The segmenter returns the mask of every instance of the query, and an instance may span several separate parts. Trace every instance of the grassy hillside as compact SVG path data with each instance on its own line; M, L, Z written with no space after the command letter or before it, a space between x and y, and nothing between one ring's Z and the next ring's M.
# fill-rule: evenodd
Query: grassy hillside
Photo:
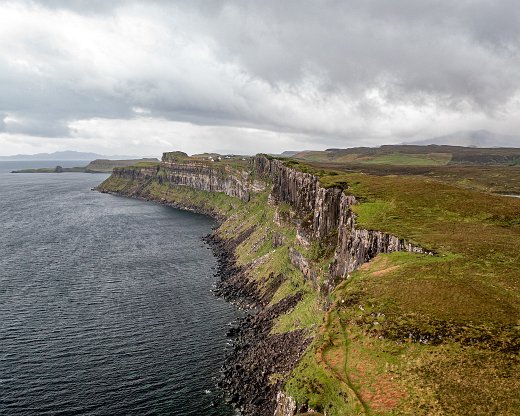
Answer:
M472 165L500 165L511 166L520 165L520 148L475 148L458 146L436 145L421 146L417 145L386 145L378 148L363 147L344 149L330 149L323 151L306 151L295 154L292 158L316 162L324 162L360 165L369 164L380 164L410 166Z
M160 160L152 158L145 158L141 159L121 160L96 159L88 164L85 168L85 172L98 173L110 173L114 168L119 167L123 167L130 166L138 164L158 164Z

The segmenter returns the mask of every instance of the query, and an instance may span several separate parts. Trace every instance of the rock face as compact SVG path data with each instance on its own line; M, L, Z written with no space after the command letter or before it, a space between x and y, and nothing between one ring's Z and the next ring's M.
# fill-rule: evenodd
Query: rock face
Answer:
M307 229L306 234L316 239L335 238L334 260L329 270L327 290L330 291L351 272L380 253L388 253L398 251L406 251L424 253L424 250L390 234L379 231L361 229L356 226L355 215L351 208L356 202L356 198L352 195L346 195L341 187L325 188L321 186L318 177L310 174L298 171L285 165L281 160L269 158L262 155L257 155L252 162L254 172L263 177L273 181L272 199L278 203L289 203L303 220L300 226ZM308 263L301 254L294 249L291 253L291 263L298 268L308 277L314 277Z
M387 253L399 251L404 251L420 253L425 253L425 250L390 234L374 230L359 229L355 223L355 216L351 209L352 204L355 203L355 198L351 196L342 195L340 202L340 213L338 225L338 232L337 243L334 257L334 261L330 269L330 279L331 286L334 286L348 274L380 253Z
M184 186L199 190L210 192L222 192L229 196L238 198L244 201L249 201L251 190L256 191L263 190L262 184L253 180L247 170L236 169L226 164L206 162L191 159L185 154L181 152L169 152L163 154L162 162L158 166L144 167L126 167L114 169L113 176L144 183L148 180L155 179L160 183L166 183L172 186Z
M298 251L294 248L290 246L289 253L289 259L292 265L302 272L305 278L314 282L317 280L317 275L315 270L313 270L308 260Z
M119 167L113 169L112 176L119 178L131 179L137 183L146 181L156 177L159 171L159 166L133 168L132 166L128 167Z
M297 409L297 405L295 400L291 397L287 395L282 392L278 392L276 400L277 404L274 414L274 416L291 416L295 415Z
M247 202L250 196L249 185L249 173L243 170L241 171L233 169L227 165L213 166L207 164L194 162L183 163L167 162L162 162L162 175L160 176L162 180L174 185L187 186L196 189L211 192L222 192L229 196L236 197Z

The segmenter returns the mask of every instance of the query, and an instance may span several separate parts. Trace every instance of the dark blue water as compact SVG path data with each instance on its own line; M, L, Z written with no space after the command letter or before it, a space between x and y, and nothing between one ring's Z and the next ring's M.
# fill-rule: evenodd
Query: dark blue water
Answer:
M201 239L215 225L211 218L150 203L92 192L90 188L101 182L107 175L74 173L52 174L0 174L0 415L231 415L232 410L221 404L211 405L216 398L213 378L217 373L225 354L227 324L239 315L231 305L215 297L210 290L214 282L213 269L217 262Z
M58 165L64 167L82 167L88 165L89 161L54 161L0 161L0 173L9 172L13 170L29 169L36 168L54 168Z

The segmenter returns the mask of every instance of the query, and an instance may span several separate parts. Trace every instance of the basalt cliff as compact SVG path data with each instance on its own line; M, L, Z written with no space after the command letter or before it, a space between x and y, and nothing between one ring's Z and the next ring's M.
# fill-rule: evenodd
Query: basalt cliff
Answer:
M223 367L219 385L226 394L226 399L246 415L292 416L298 414L334 415L367 414L447 414L442 400L436 397L436 388L422 372L428 371L426 361L406 372L405 367L420 355L416 349L443 346L447 339L461 345L484 342L487 329L475 324L468 339L461 326L449 320L424 319L420 314L396 314L394 304L380 302L376 296L380 280L415 263L431 267L443 260L435 251L394 233L361 225L356 210L365 203L351 189L350 183L333 176L326 176L286 160L260 155L250 158L233 158L218 160L190 157L180 152L165 153L161 162L118 168L97 189L103 192L151 200L211 215L218 219L220 225L207 240L220 260L216 293L244 308L249 308L252 312L230 328L229 335L233 342L233 350ZM492 347L506 358L517 345L506 342ZM500 330L513 331L506 324Z

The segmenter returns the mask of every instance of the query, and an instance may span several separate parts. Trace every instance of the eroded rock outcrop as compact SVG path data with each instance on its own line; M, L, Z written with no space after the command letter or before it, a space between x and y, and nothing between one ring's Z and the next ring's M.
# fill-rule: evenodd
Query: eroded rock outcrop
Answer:
M199 162L188 162L180 163L163 161L161 164L162 168L160 177L162 181L166 181L170 184L181 186L187 186L199 190L211 192L222 192L229 196L236 197L244 201L248 201L250 197L249 173L247 171L234 169L227 165L221 165L215 164L215 166Z
M332 238L335 245L334 254L334 260L329 270L327 288L329 292L351 272L380 253L388 253L398 251L407 251L425 253L423 249L393 235L379 231L362 229L356 225L355 215L351 208L357 201L353 195L347 195L341 187L326 188L321 185L317 176L297 170L286 165L283 161L258 154L252 161L253 170L258 174L272 181L273 187L271 198L278 203L289 203L301 218L300 226L308 230L306 234L318 240ZM292 250L290 259L292 264L301 270L304 275L310 278L315 278L308 261L296 250Z
M297 408L297 404L295 400L291 397L282 392L278 392L276 399L276 408L273 416L291 416L295 415Z
M204 161L190 158L182 152L169 152L164 154L160 164L150 166L124 167L114 169L113 176L142 183L152 179L156 180L161 184L167 184L171 186L185 186L193 189L211 192L222 192L229 196L238 198L244 201L249 201L251 191L256 192L264 190L265 184L252 178L248 170L236 168L224 163Z

